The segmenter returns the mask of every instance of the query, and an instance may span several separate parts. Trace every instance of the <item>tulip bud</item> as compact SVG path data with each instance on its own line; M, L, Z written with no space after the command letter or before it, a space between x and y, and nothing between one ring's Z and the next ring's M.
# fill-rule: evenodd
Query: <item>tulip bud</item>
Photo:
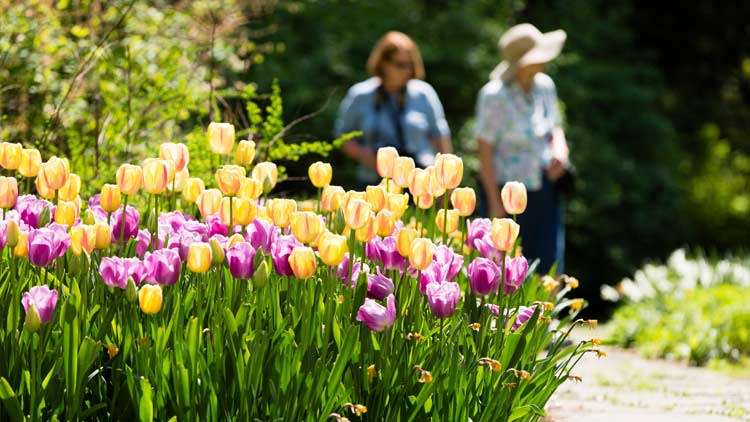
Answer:
M139 191L143 182L143 169L139 166L128 164L123 164L118 169L116 176L117 185L118 185L121 192L126 195L134 195Z
M0 166L7 170L17 170L20 166L22 159L22 153L23 149L21 144L4 142L0 144Z
M292 233L297 240L306 245L316 239L325 229L323 222L317 214L309 211L292 212L290 219Z
M395 228L395 219L392 212L388 210L384 209L377 213L375 218L376 222L375 224L377 228L377 234L383 237L390 236Z
M237 196L246 200L252 201L254 204L263 192L263 188L261 183L257 180L251 177L243 177L240 181L240 187Z
M332 166L328 163L323 163L319 161L310 165L308 172L309 177L313 185L318 188L322 188L330 184L332 177Z
M377 227L376 222L375 215L371 214L370 218L367 218L364 226L359 228L355 232L355 238L359 241L364 243L368 242L374 238L377 233Z
M63 201L59 201L56 208L55 213L55 222L62 225L72 226L74 224L77 217L77 210L75 205L73 202Z
M278 172L276 164L271 162L260 162L254 167L252 173L252 177L262 183L264 193L270 192L275 186L277 182Z
M20 167L18 167L18 171L22 176L27 177L36 177L38 173L41 166L41 155L38 149L25 149L22 150Z
M430 177L430 172L425 169L415 168L409 173L408 180L408 184L409 190L414 197L420 197L424 195L429 193L428 188Z
M182 192L183 198L187 202L192 204L196 202L199 196L205 189L204 182L199 178L189 178L186 182L185 186Z
M169 166L167 160L155 159L149 159L144 161L142 168L143 185L145 192L152 194L160 194L164 192L169 182Z
M38 331L41 327L41 318L36 306L34 303L30 303L27 310L24 325L24 329L32 333Z
M430 209L434 204L434 197L428 193L417 198L417 200L416 204L418 208L423 209Z
M345 236L334 234L326 231L321 237L318 243L318 252L322 262L329 266L337 266L343 261L345 253L348 251L347 240Z
M386 204L385 208L393 213L394 219L400 219L408 208L409 204L409 197L408 193L401 194L397 194L389 193L386 199Z
M342 187L338 186L328 185L323 188L321 196L321 208L323 211L330 212L334 211L340 208L342 204L345 193Z
M59 190L59 199L66 201L74 201L79 194L81 185L81 179L79 175L71 173L68 178L66 182Z
M80 256L84 250L88 254L92 253L96 245L96 233L94 225L83 225L73 226L70 230L71 248L74 255Z
M500 251L509 252L514 246L520 230L520 226L514 221L508 218L495 218L492 222L492 231L491 235L494 246Z
M6 222L6 236L7 244L10 248L14 248L18 244L19 240L19 236L20 230L18 224L16 220L11 219Z
M458 222L459 218L458 211L454 209L447 210L447 222L445 217L446 213L446 210L440 209L437 214L436 219L436 225L440 231L449 234L455 232L458 228Z
M145 284L139 288L138 295L139 305L143 313L153 315L160 312L163 302L163 298L161 286L157 285Z
M209 145L212 152L219 155L226 155L230 153L234 144L235 138L235 129L232 124L228 123L211 122L208 127L208 131Z
M147 228L151 233L155 233L158 228L158 219L155 208L151 208L148 210L148 214L146 218L146 224L145 224Z
M18 234L18 240L16 245L13 249L14 256L19 257L26 257L28 254L28 238L29 234L28 232L20 231Z
M451 203L457 210L459 215L463 217L470 216L474 211L476 207L476 194L472 188L464 187L466 188L456 188L451 194Z
M432 263L435 247L433 243L429 239L423 238L416 238L411 243L409 254L409 261L412 267L418 270L425 270Z
M235 196L239 190L241 178L245 177L245 171L243 167L231 165L226 165L219 168L216 172L215 177L220 190L226 195L231 196Z
M210 249L211 247L212 263L215 265L219 265L223 263L225 259L225 254L224 250L216 237L212 237L209 241Z
M48 206L46 204L43 208L38 220L38 227L43 227L48 225L51 220L51 208Z
M270 271L268 263L265 259L258 266L257 264L253 277L253 286L256 288L261 288L265 287L268 283L270 276Z
M240 165L245 166L249 165L253 160L255 156L256 145L254 141L250 140L242 140L238 143L238 147L235 153L235 158L236 162Z
M429 178L427 188L427 192L434 197L439 197L444 194L446 189L439 180L436 170L434 166L431 166L426 169L429 174Z
M399 157L398 152L394 147L382 147L378 149L376 159L376 165L378 173L382 178L392 178L395 159Z
M314 275L316 270L316 261L314 251L309 247L295 247L292 251L288 258L289 264L295 276L299 279L304 280L308 279Z
M523 214L527 206L527 192L524 184L519 182L506 182L501 191L501 197L503 205L507 213L513 215Z
M365 192L366 200L370 203L372 207L372 211L377 212L385 207L386 197L386 192L384 188L380 186L367 186Z
M96 237L95 246L97 250L103 250L109 248L111 244L111 231L109 225L103 222L98 222L94 224L95 235Z
M125 294L126 300L130 303L135 303L138 299L138 290L132 277L128 277L127 285L125 290Z
M453 154L439 154L435 160L435 170L439 183L446 189L454 189L460 185L463 175L463 160L459 157Z
M174 165L174 171L178 173L186 169L189 162L189 152L187 146L181 143L176 143L169 142L160 144L160 159L171 161Z
M405 227L398 232L396 236L396 246L399 253L402 257L408 257L410 253L411 247L412 242L417 238L417 231L411 228Z
M392 177L395 184L400 187L405 187L409 186L409 177L411 173L415 168L415 164L414 160L410 157L397 157L394 162L393 173Z
M295 201L288 199L273 199L267 204L268 212L275 225L281 228L289 226L291 219L291 214L297 210Z
M119 186L114 184L104 184L101 189L100 196L100 205L106 212L111 213L115 211L120 207L121 203L121 195Z
M208 243L200 242L196 242L191 244L188 250L188 259L187 266L193 273L202 273L208 271L212 263L212 251L210 246Z
M0 209L8 209L14 207L17 201L18 195L18 191L17 180L13 177L4 177L0 176Z
M344 211L344 215L347 226L354 230L364 227L367 222L367 220L371 218L371 205L364 200L355 198L355 199L350 200Z
M210 215L212 215L220 211L222 196L221 191L217 189L207 189L200 193L197 198L197 204L201 214L204 218Z
M344 210L340 207L336 212L333 222L333 232L339 234L343 232L346 227L346 220L344 216Z

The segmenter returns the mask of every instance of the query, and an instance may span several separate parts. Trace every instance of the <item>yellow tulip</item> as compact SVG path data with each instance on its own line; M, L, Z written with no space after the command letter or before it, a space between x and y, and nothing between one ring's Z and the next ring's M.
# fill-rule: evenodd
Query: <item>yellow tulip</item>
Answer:
M235 129L232 124L228 123L211 122L208 127L209 148L215 153L221 155L226 155L230 153L234 144L235 136Z
M365 195L367 202L370 203L374 212L378 212L385 207L386 197L386 192L384 188L380 186L367 186L366 188Z
M366 202L366 193L357 191L349 190L344 195L342 199L341 207L345 212L350 202L354 199L360 199Z
M405 187L409 186L409 177L411 173L415 168L415 164L414 160L410 157L397 157L394 162L393 173L392 177L393 181L396 185L401 187Z
M404 213L408 209L409 203L409 197L408 193L398 194L389 193L387 196L385 209L386 209L392 212L395 219L400 219Z
M72 201L79 195L81 184L81 179L79 175L71 173L68 178L65 184L59 189L58 194L59 199L66 201Z
M394 147L382 147L378 149L376 157L376 165L378 173L382 178L392 178L395 159L399 157L398 152Z
M237 196L244 199L255 202L259 198L263 191L262 184L258 180L251 177L244 177L240 179L240 187Z
M417 202L416 204L418 208L423 209L428 209L432 207L434 203L434 197L428 193L425 194L417 198Z
M55 190L49 189L44 183L42 179L37 176L35 180L35 185L39 196L46 199L53 199L55 196Z
M189 161L189 152L187 146L181 143L176 143L169 142L160 144L160 158L166 160L173 162L175 172L180 172L187 168Z
M304 200L300 201L296 201L297 203L297 209L300 211L315 211L315 202L312 200Z
M80 256L84 250L86 253L91 254L96 246L96 231L94 226L81 224L70 228L70 239L71 241L70 246L75 256Z
M521 227L516 222L509 218L496 218L492 220L492 231L491 235L494 246L499 250L506 252L510 252L515 243Z
M508 214L515 215L522 214L525 210L527 206L527 191L524 184L519 182L514 181L512 182L506 182L501 191L501 197L504 208Z
M436 157L435 164L435 170L439 183L446 189L453 189L459 186L462 180L463 174L463 160L459 157L453 154L440 154Z
M59 201L56 207L55 212L54 219L56 223L63 225L72 226L77 218L77 210L76 206L73 202L63 201Z
M371 219L371 205L367 202L358 198L354 198L349 201L344 210L344 216L347 226L354 230L364 227L368 219Z
M225 197L221 200L220 217L222 224L229 226L233 226L240 225L244 226L250 224L256 215L256 207L255 202L250 201L240 198L232 198L232 221L230 224L230 197Z
M17 170L20 166L22 159L22 154L23 148L21 144L4 142L0 144L0 166L7 170Z
M182 195L186 202L191 203L195 203L200 195L205 189L205 186L203 180L199 178L188 178L182 191Z
M410 173L408 177L408 184L409 190L414 197L420 197L424 195L429 193L428 188L430 177L430 173L427 169L414 168Z
M343 261L345 253L348 251L347 240L345 236L333 234L333 233L326 231L321 236L318 242L318 252L322 262L329 266L337 266Z
M257 210L256 218L263 220L271 224L273 224L273 219L270 217L267 206L259 206L258 205Z
M329 163L325 163L318 161L310 165L308 172L309 177L313 185L318 188L322 188L331 183L332 177L332 167Z
M314 275L317 267L314 251L309 247L295 247L289 256L288 261L296 278L304 280L308 279Z
M457 210L453 209L447 210L447 222L445 217L446 213L446 210L440 209L437 214L435 222L438 228L441 232L448 233L452 233L458 230L459 215Z
M219 168L216 172L215 177L220 190L226 195L231 196L235 196L238 192L240 188L241 178L245 177L245 171L243 167L232 165L226 165Z
M180 193L184 190L188 179L190 178L188 169L184 168L183 170L177 172L174 177L174 181L168 184L168 190Z
M67 182L70 173L68 160L59 158L54 156L41 165L38 173L37 178L46 190L55 190L59 189Z
M291 214L291 219L290 221L292 233L297 240L304 244L309 244L319 236L325 229L323 222L319 216L313 212L309 211L299 211Z
M212 253L210 245L204 242L195 242L190 245L188 251L187 268L194 273L202 273L208 271L212 263Z
M14 256L19 257L26 257L28 254L28 239L29 233L25 231L20 231L18 237L18 241L16 245L13 249Z
M409 261L412 267L420 271L428 268L432 261L435 249L435 245L429 239L423 238L416 238L411 243L409 254Z
M386 209L382 209L377 213L375 218L376 222L377 234L383 237L390 236L395 228L395 219L392 212Z
M268 192L274 188L277 182L278 172L276 164L271 162L262 162L255 165L252 172L252 177L260 182L264 192Z
M0 176L0 209L8 209L14 207L17 201L18 195L19 195L18 190L17 180L13 177L6 177Z
M8 219L6 222L6 234L5 232L7 244L11 248L16 246L18 242L20 230L19 226L17 221L13 219Z
M414 228L403 227L396 235L396 246L399 253L402 257L408 257L410 253L411 249L411 245L413 241L417 238L417 232Z
M242 234L236 233L235 233L227 240L226 249L227 251L231 249L234 246L241 243L246 243L245 239ZM212 240L214 239L213 237Z
M374 238L377 233L378 228L376 222L375 215L371 214L371 215L366 221L365 225L355 230L355 238L359 241L364 243L368 242Z
M281 228L289 226L291 219L291 214L297 210L296 201L289 199L273 199L267 203L268 213L275 225Z
M215 188L205 190L198 195L196 202L199 210L201 214L204 218L210 215L212 215L220 211L222 196L221 191Z
M119 186L114 184L104 184L101 189L100 196L100 205L105 211L110 213L113 212L119 208L121 204L121 194Z
M429 178L427 186L427 192L434 197L440 197L445 193L446 189L439 180L436 170L434 166L430 166L426 169L429 174Z
M402 193L402 188L391 181L392 180L386 179L381 179L380 183L377 185L384 189L386 193L394 193L398 194Z
M238 143L238 147L235 153L235 158L236 162L240 165L245 166L249 165L253 160L255 156L256 145L254 141L250 140L242 140Z
M331 212L339 209L342 205L345 194L345 192L342 187L338 186L329 185L324 187L322 192L321 199L321 209L327 212Z
M476 196L475 191L471 188L465 187L463 188L456 188L451 194L451 204L457 209L459 216L465 217L470 216L474 211L476 207Z
M23 149L21 156L21 162L18 168L20 174L25 177L37 177L41 164L41 155L38 149Z
M139 289L138 294L139 306L143 313L151 315L159 313L162 307L163 301L162 289L159 285L143 284Z
M154 194L160 194L164 192L169 182L169 166L167 160L157 159L149 159L144 161L142 168L143 184L144 189L147 193Z
M111 244L111 230L108 224L101 222L96 222L94 226L96 240L95 241L95 248L99 250L107 249Z
M135 195L140 189L143 182L143 169L139 166L128 164L124 164L119 167L116 176L116 180L121 192L126 195Z

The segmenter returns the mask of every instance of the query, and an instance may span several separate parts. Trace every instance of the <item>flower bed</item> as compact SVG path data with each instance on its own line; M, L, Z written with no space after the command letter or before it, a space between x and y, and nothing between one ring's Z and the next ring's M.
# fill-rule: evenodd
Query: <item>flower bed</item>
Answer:
M388 149L379 150L377 164L383 183L358 193L330 185L332 168L319 162L310 166L309 179L323 192L316 202L270 197L277 180L276 165L266 162L252 166L255 144L244 140L234 147L234 128L227 124L211 124L208 133L210 149L221 156L235 151L235 164L220 167L211 181L188 177L188 152L182 144L162 144L160 157L120 166L113 184L102 186L101 193L84 203L79 196L81 180L69 170L67 160L54 157L42 164L39 153L8 143L0 144L0 165L13 176L0 178L0 310L0 398L4 420L98 419L185 420L348 420L534 420L544 414L544 405L585 352L599 352L597 339L569 345L564 341L574 325L595 322L574 319L585 302L564 297L578 282L571 278L538 277L517 250L518 226L512 218L467 220L475 210L474 190L460 187L464 163L451 154L437 156L435 167L415 170L413 161ZM525 190L521 184L508 184L503 195L507 209L519 214L525 207ZM38 197L18 190L34 183ZM409 190L417 207L409 208Z

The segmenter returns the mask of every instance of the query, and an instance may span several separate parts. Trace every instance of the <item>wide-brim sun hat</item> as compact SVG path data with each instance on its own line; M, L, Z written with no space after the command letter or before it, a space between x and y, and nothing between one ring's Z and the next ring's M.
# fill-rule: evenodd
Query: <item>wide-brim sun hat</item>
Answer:
M502 35L498 42L498 46L502 53L503 61L497 65L490 75L490 79L500 79L504 81L510 80L518 69L526 65L547 63L557 57L560 53L567 37L565 30L559 30L543 33L533 25L526 23L513 26Z

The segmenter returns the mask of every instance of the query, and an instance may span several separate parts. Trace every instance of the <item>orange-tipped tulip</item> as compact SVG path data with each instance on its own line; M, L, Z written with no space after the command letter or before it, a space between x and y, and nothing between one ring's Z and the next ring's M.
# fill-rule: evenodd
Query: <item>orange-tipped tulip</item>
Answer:
M38 173L41 166L41 155L38 149L25 149L22 151L20 167L18 167L18 171L22 176L27 177L36 177Z
M426 194L430 193L428 189L430 178L430 173L427 169L414 168L410 173L408 177L408 184L409 190L414 197L420 197Z
M14 207L17 201L18 195L19 195L18 190L17 180L13 177L4 177L0 176L0 209L8 209Z
M211 122L208 127L209 148L215 153L221 155L226 155L230 153L233 147L235 139L235 129L232 124L228 123Z
M74 201L78 196L80 192L81 183L81 179L79 175L71 173L68 178L67 182L59 189L58 194L59 199L66 201Z
M415 164L414 160L410 157L397 157L394 162L393 173L392 177L393 181L397 186L404 187L409 187L409 177L411 173L415 168Z
M431 166L426 169L429 174L429 179L427 187L427 192L434 197L440 197L445 193L446 189L444 185L440 182L438 177L437 172L434 166Z
M463 188L456 188L451 194L451 203L457 210L459 215L463 217L471 216L476 208L476 196L475 191L471 188L465 187Z
M308 244L315 240L325 229L323 222L319 216L313 212L309 211L299 211L291 214L290 224L291 224L292 233L297 240L304 244Z
M256 149L256 145L254 141L250 140L241 140L238 144L237 149L235 153L235 159L238 165L245 166L249 165L253 160L255 156Z
M169 182L169 165L166 160L158 159L145 160L142 167L143 171L143 185L145 192L152 194L160 194L165 191Z
M492 220L492 231L491 235L494 246L499 250L506 252L510 252L515 243L521 227L516 222L509 218L496 218Z
M72 226L74 223L78 215L78 208L74 202L64 201L59 201L56 207L55 212L54 218L56 223L63 225Z
M84 250L86 253L91 254L96 246L96 231L94 226L81 224L70 228L70 239L71 241L70 246L75 256L80 256Z
M274 188L277 182L278 174L278 170L276 164L271 162L262 162L255 165L252 172L252 177L260 182L264 192L267 193Z
M226 195L231 196L235 196L238 192L240 188L241 178L245 177L245 171L243 167L232 165L226 165L219 168L216 172L215 177L220 190Z
M146 314L153 315L159 313L162 307L163 301L163 296L161 286L149 284L143 284L138 291L138 298L141 311Z
M378 173L382 178L392 178L394 165L395 161L399 156L397 150L393 147L382 147L378 149L376 157L376 165Z
M322 262L329 266L337 266L343 261L345 253L348 251L347 240L345 236L334 234L326 231L321 236L318 242L318 252Z
M95 244L96 249L101 250L109 248L111 244L111 230L108 224L101 222L97 222L94 226L96 239Z
M367 220L371 218L371 205L367 202L358 198L354 198L349 201L344 210L344 216L347 226L354 230L364 227L367 222Z
M436 157L435 164L435 170L439 183L446 189L453 189L459 186L462 180L463 174L463 160L459 157L453 154L440 154Z
M344 194L341 206L341 208L345 211L349 204L353 199L360 199L364 201L367 201L365 192L361 192L352 190L349 190Z
M435 245L429 239L423 238L416 238L411 243L409 254L409 261L412 267L420 271L428 268L432 261L435 249Z
M383 237L390 236L395 228L395 219L393 213L387 209L383 209L377 213L375 218L376 222L377 234Z
M384 188L380 186L367 186L366 188L365 195L367 202L370 203L374 212L378 212L385 207L386 199L386 192Z
M342 187L338 186L329 185L324 188L323 189L321 197L321 207L323 211L330 212L334 211L340 208L342 205L345 194L345 192Z
M397 194L389 193L387 196L385 209L386 209L392 212L395 219L400 219L404 213L408 209L409 203L409 195L406 193L401 194Z
M220 211L222 196L221 191L217 189L207 189L200 193L196 201L198 207L201 214L204 218L210 215L212 215Z
M121 203L121 194L119 186L114 184L104 184L101 189L100 196L100 206L107 212L112 213L120 207Z
M46 199L53 199L55 196L55 190L48 188L40 177L35 178L35 185L39 196Z
M70 174L68 160L56 157L52 157L46 162L41 165L37 178L46 190L59 190L67 181Z
M208 271L212 263L212 251L210 245L205 242L195 242L190 245L188 251L187 268L194 273L202 273Z
M0 144L0 167L1 167L7 170L18 170L21 164L23 148L21 144L4 142Z
M527 192L524 184L522 183L513 181L513 182L506 182L501 191L501 197L503 205L507 213L513 215L523 214L527 206Z
M29 233L25 231L20 231L18 237L18 241L16 245L13 249L14 256L19 257L26 257L28 254L28 239Z
M437 226L440 231L449 234L454 232L458 229L459 217L458 211L454 209L447 210L447 222L445 217L446 213L446 210L440 209L437 214L435 222Z
M313 185L318 188L322 188L331 183L332 177L332 167L329 163L325 163L318 161L310 165L308 172L309 177Z
M126 195L135 195L140 189L143 182L143 169L139 166L128 164L124 164L119 167L116 176L116 180L121 192Z
M431 208L434 204L434 197L428 193L425 194L417 198L416 204L418 208L423 209L427 209Z
M251 177L243 177L240 181L240 187L237 196L250 201L255 202L260 196L263 192L262 184L258 180Z
M400 255L404 257L408 257L410 253L411 249L411 245L413 241L417 238L417 231L412 228L405 227L400 230L396 235L396 246L398 251Z
M297 211L297 205L295 201L290 199L274 199L269 201L267 205L269 215L276 226L283 228L289 226L291 219L291 214Z
M181 143L176 143L169 142L160 144L160 158L174 162L173 163L175 172L179 172L187 168L189 161L189 152L187 146Z
M289 264L295 276L299 279L304 280L308 279L314 275L316 270L316 260L314 251L309 247L295 247L292 251L288 258Z
M359 241L364 243L368 242L374 238L377 233L377 223L374 214L371 214L370 218L367 219L365 225L361 227L355 231L355 238Z
M205 186L203 180L199 178L189 178L186 182L185 186L182 192L183 198L186 202L191 203L195 203L200 195L205 189Z

